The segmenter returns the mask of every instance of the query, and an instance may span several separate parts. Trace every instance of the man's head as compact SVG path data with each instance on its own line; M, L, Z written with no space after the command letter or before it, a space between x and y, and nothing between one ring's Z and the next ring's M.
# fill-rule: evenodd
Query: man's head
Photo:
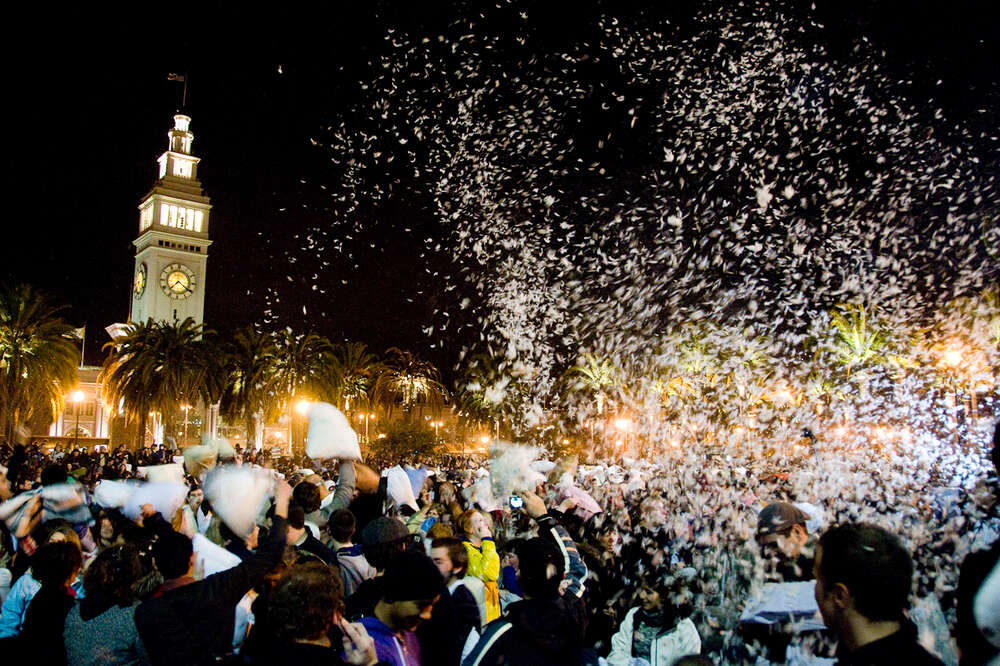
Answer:
M399 554L390 561L384 575L382 596L376 613L382 621L395 630L415 630L420 623L431 618L432 608L440 596L443 583L442 578L435 564L424 554L416 550L410 550Z
M556 597L565 572L565 566L563 557L549 541L537 537L527 540L517 548L518 566L518 581L526 597L536 599L551 599Z
M469 565L468 552L462 542L457 538L452 536L433 539L431 546L430 557L445 581L464 577Z
M192 541L181 533L171 532L160 536L153 545L152 553L154 562L164 579L169 580L189 574L193 567L194 561Z
M318 562L309 562L293 566L287 570L278 583L270 599L269 611L277 633L293 641L320 641L343 611L343 587L339 575L327 566Z
M349 509L338 509L331 514L327 528L333 540L339 543L350 543L356 529L356 520L354 515Z
M322 499L319 487L315 484L310 482L307 476L307 480L303 480L294 487L293 494L293 501L303 507L306 514L312 513L320 508Z
M397 555L406 550L412 537L404 524L397 519L388 517L380 517L368 523L362 531L361 540L364 554L369 563L379 571L385 570L391 560Z
M797 557L808 540L808 532L806 526L809 516L793 504L786 502L776 502L766 506L758 515L757 534L757 541L765 551L774 549L782 558L791 560Z
M68 474L67 467L59 463L55 463L46 466L41 473L40 481L43 486L65 483L67 482Z
M44 587L63 587L68 585L79 572L82 566L82 555L79 543L65 540L46 543L32 556L31 565L32 576Z
M189 490L187 496L187 502L192 510L197 511L203 502L204 496L203 490L198 486L192 486Z
M913 565L910 556L897 537L877 526L866 524L845 524L830 529L820 539L814 566L816 581L815 596L826 626L839 635L843 635L859 622L871 622L900 621L907 606L912 581Z

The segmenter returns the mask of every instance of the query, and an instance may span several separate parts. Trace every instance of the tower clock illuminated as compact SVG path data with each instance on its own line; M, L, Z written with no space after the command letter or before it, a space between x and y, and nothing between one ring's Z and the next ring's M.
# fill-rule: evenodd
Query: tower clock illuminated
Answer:
M142 296L144 292L147 280L147 268L145 263L141 263L137 269L134 280L134 297L138 298Z
M158 159L158 174L152 188L139 204L138 237L133 241L136 251L130 321L144 322L148 320L172 322L192 318L198 325L204 321L205 280L208 249L212 242L209 238L210 199L206 196L198 179L199 158L192 154L193 135L190 130L191 117L178 113L174 118L174 125L168 132L168 148Z
M193 271L183 264L175 263L167 266L161 271L160 284L164 294L173 299L185 299L191 296L195 290L195 275Z

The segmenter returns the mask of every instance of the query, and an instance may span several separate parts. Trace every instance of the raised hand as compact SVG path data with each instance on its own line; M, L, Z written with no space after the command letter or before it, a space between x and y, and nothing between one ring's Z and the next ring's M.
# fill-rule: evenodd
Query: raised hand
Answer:
M525 490L518 493L524 499L523 509L531 518L538 518L545 514L547 510L544 501L537 495L533 492Z
M374 642L360 623L350 623L340 617L338 623L343 633L343 643L346 662L357 666L370 666L378 662Z

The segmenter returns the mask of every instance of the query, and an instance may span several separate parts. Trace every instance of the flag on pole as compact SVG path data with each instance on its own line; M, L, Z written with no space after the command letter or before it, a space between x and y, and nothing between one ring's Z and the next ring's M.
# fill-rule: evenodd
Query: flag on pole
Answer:
M185 75L181 74L173 73L168 73L167 78L168 81L185 82Z
M83 339L85 332L85 326L73 329L72 336L78 339Z

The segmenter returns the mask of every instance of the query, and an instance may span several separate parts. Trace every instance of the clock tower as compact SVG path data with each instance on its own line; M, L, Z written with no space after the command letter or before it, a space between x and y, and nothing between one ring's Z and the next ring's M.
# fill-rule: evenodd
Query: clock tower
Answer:
M139 231L134 243L136 250L129 321L139 323L150 319L169 322L182 321L189 317L199 324L204 321L204 299L206 280L207 251L211 243L208 236L210 199L205 195L197 176L199 159L191 153L193 136L189 129L191 117L178 113L174 118L174 126L168 133L168 149L158 158L159 176L139 205Z

